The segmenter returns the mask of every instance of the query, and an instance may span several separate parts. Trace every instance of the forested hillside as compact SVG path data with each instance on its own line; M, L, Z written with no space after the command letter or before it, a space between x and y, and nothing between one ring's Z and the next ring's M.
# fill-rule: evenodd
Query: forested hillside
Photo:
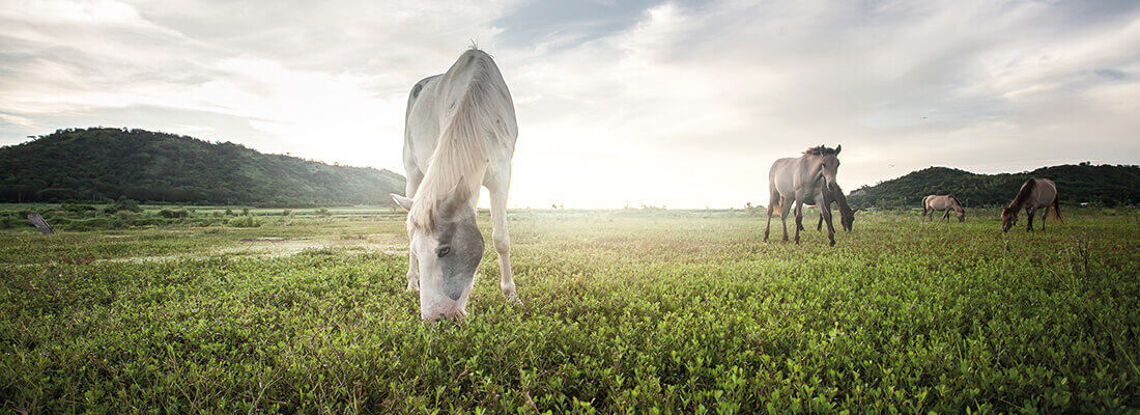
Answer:
M1057 183L1061 204L1087 203L1100 206L1133 205L1140 204L1140 166L1108 165L1093 166L1087 163L1076 165L1064 165L1040 168L1029 172L993 174L977 174L962 170L943 167L932 167L910 173L904 176L855 190L849 198L851 205L858 207L878 207L882 208L905 206L917 207L924 196L932 194L953 194L965 205L971 207L1001 205L1009 203L1027 178L1034 177L1051 179Z
M390 171L367 168L335 166L283 155L264 154L234 143L212 143L190 137L133 129L89 128L60 130L29 142L0 148L0 202L49 202L113 200L123 196L145 202L167 202L191 204L246 204L275 207L350 204L391 204L388 193L404 193L404 177Z

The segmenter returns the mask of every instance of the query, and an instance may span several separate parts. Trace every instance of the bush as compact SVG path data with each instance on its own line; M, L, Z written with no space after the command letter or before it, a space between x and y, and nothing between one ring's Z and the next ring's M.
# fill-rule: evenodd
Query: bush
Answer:
M99 210L93 206L84 204L73 204L65 203L60 205L60 209L66 212L79 216L92 216L98 212Z
M320 208L315 211L316 215L328 217L329 216L331 216L331 212L326 208Z
M139 206L138 201L124 197L120 197L112 206L116 211L126 211L138 213L142 212L142 208Z
M253 217L249 215L235 218L229 220L227 224L231 227L246 228L257 227L261 227L261 222Z
M190 212L182 209L174 210L167 209L163 209L158 213L164 218L173 219L186 218L190 216Z

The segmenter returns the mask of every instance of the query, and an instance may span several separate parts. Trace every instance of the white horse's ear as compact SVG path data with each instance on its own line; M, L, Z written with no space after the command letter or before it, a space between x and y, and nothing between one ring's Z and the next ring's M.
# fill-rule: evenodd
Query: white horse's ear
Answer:
M389 194L395 203L401 207L406 210L410 210L412 206L413 199L399 195L395 194Z
M842 147L841 143L840 145L837 145L836 150L836 154L837 156L840 152Z

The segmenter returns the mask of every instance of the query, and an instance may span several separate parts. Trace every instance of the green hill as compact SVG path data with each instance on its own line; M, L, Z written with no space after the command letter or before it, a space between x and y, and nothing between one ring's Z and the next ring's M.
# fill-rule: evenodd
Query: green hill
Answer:
M335 166L283 155L264 154L234 143L212 143L190 137L133 129L89 128L60 130L29 142L0 148L0 202L42 202L97 201L125 197L146 202L165 202L191 204L245 204L271 207L391 203L388 193L404 193L404 177L390 171L367 168Z
M1057 183L1061 204L1087 203L1100 206L1133 205L1140 204L1140 166L1108 165L1093 166L1086 162L1079 165L1064 165L1040 168L1029 172L993 174L980 174L944 167L932 167L910 173L901 177L858 189L852 192L849 201L855 207L877 207L882 208L906 206L913 207L919 206L923 197L931 194L953 194L965 205L969 207L1004 205L1009 203L1027 178L1034 177L1051 179Z

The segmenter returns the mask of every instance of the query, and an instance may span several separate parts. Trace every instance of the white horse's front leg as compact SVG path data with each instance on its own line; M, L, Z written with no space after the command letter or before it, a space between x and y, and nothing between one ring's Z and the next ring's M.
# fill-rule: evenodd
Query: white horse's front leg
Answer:
M406 183L405 195L410 198L414 197L419 185L423 178L423 174L416 168L406 165L407 176ZM418 283L417 260L409 246L408 266L408 270L406 274L407 281L406 292L412 292L418 290Z
M406 292L413 292L418 290L418 273L416 272L416 268L417 260L414 254L409 248L409 261L408 270L406 275L407 281Z
M510 239L507 227L506 214L506 207L509 183L509 175L490 189L491 207L491 213L493 225L492 234L493 242L498 255L501 274L500 287L506 299L513 302L520 302L517 295L510 262Z

